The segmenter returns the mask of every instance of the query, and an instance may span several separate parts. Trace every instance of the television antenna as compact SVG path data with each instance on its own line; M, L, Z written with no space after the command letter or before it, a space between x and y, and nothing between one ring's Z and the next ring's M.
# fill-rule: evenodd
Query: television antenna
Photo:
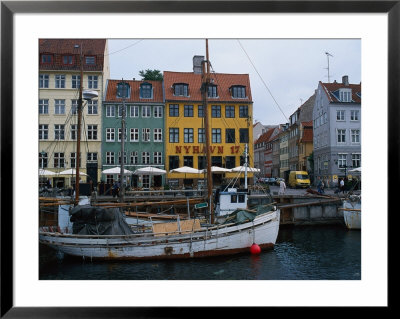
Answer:
M327 66L328 74L328 83L330 83L330 74L329 69L330 71L329 66L329 59L330 55L332 57L334 56L332 55L328 52L325 52L325 53L327 57L328 67Z

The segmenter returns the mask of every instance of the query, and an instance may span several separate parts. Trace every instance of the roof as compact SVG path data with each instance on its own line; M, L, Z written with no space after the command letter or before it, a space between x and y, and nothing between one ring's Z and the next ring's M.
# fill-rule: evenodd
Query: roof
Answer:
M313 131L312 127L305 127L303 131L303 137L298 141L304 143L307 142L313 142Z
M361 103L361 96L357 95L357 93L361 94L361 83L359 84L350 84L346 85L342 83L335 82L331 83L322 83L320 80L319 84L323 87L325 92L328 97L329 101L335 103L335 102L340 103L342 103L341 102L336 95L335 97L334 91L335 92L342 88L348 88L352 89L352 101L355 103Z
M264 142L268 142L270 139L272 135L276 128L272 128L270 129L266 132L261 135L254 143L255 144L263 143Z
M202 101L202 97L200 89L202 82L202 75L192 72L178 72L164 71L163 73L165 89L165 99L171 101ZM208 98L209 102L215 101L222 102L243 102L247 103L252 102L252 99L250 87L250 80L248 74L234 74L214 73L210 75L212 85L217 85L218 98ZM177 83L189 84L189 96L175 96L173 90L173 85ZM233 98L229 88L236 85L245 86L246 88L246 98Z
M107 40L105 39L39 39L39 54L49 54L53 55L53 63L40 63L39 59L39 68L42 70L80 70L80 61L79 57L81 49L74 46L78 45L82 46L82 56L95 56L96 63L92 65L83 64L83 71L103 71L104 57ZM72 55L74 59L73 64L64 64L62 59L63 55Z
M313 124L313 121L311 120L306 122L301 122L302 126L305 127L310 127L311 126L312 128Z
M128 99L124 100L127 102L152 102L152 103L156 102L163 103L163 94L162 81L133 80L124 80L124 82L128 83L130 87L131 91ZM117 84L123 80L108 80L105 98L105 102L122 102L122 98L117 98ZM148 83L152 85L153 91L153 99L146 99L140 98L140 85L144 83Z

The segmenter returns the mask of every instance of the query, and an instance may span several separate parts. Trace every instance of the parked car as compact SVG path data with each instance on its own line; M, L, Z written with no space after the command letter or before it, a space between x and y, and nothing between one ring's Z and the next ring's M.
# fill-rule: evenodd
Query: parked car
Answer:
M269 184L274 185L276 182L276 178L272 177L270 178L269 179Z

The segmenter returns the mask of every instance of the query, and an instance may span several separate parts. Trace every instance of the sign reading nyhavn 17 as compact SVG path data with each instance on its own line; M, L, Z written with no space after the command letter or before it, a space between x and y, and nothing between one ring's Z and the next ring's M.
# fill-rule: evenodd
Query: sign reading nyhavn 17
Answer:
M191 154L189 153L196 154L205 154L205 147L203 146L193 146L187 145L189 146L175 146L175 153L180 154L180 153ZM223 154L224 152L224 146L210 146L210 153L213 154ZM240 146L234 146L236 145L229 147L230 149L231 154L238 154L239 152Z

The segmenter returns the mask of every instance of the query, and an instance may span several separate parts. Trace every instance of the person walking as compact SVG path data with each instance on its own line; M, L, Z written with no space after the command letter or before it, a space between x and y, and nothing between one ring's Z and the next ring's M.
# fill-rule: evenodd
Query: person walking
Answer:
M344 195L345 191L344 182L344 177L342 180L341 178L340 185L340 189Z
M321 190L322 186L322 182L320 177L318 177L317 188L317 192L320 194L322 194L322 188Z
M285 194L286 186L285 181L283 180L281 180L280 184L279 195L283 195Z
M116 195L118 198L119 194L119 190L120 186L118 181L116 181L113 186L112 189L112 194L115 199Z

